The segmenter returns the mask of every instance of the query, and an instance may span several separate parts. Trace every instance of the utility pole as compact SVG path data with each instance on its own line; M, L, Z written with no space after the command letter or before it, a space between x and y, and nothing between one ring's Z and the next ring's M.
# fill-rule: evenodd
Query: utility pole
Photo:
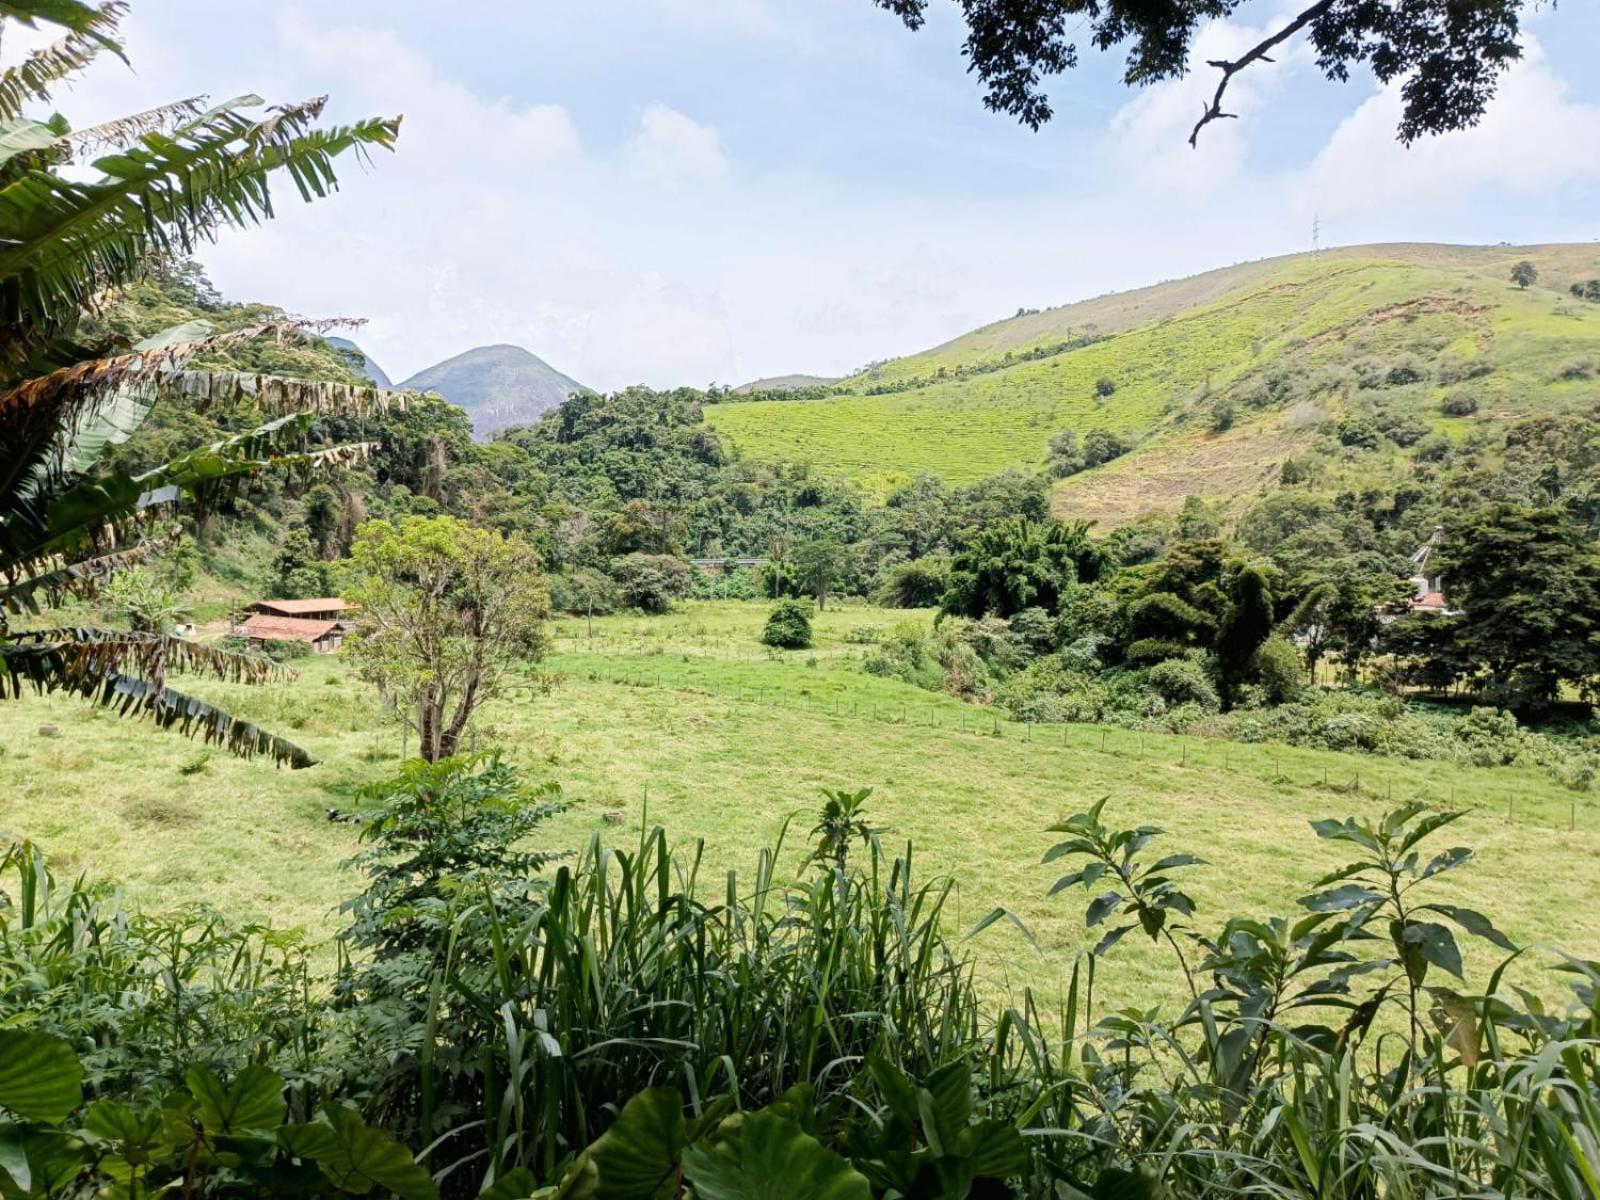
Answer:
M1314 213L1312 233L1312 254L1320 254L1320 215Z

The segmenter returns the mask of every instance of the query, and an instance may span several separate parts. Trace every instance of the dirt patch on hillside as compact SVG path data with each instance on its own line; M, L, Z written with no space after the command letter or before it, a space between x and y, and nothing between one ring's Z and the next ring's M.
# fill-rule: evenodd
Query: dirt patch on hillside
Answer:
M1282 462L1303 448L1310 438L1306 433L1245 429L1217 437L1188 437L1116 460L1106 466L1062 481L1051 494L1052 511L1058 516L1093 519L1102 533L1152 513L1177 513L1191 494L1210 500L1247 500L1277 488Z
M1490 311L1488 306L1469 302L1458 297L1424 296L1373 309L1360 317L1344 322L1307 339L1300 346L1300 350L1314 350L1335 341L1342 340L1353 330L1426 315L1443 314L1454 315L1469 319L1480 317Z

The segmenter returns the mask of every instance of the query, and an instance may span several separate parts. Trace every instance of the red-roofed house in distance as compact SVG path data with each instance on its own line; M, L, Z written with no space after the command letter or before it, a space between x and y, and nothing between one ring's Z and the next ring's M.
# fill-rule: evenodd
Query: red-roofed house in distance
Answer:
M269 641L307 642L315 653L332 653L338 650L350 629L353 606L340 597L290 600L264 600L245 606L246 618L233 629L234 636L246 638L251 649L260 649Z

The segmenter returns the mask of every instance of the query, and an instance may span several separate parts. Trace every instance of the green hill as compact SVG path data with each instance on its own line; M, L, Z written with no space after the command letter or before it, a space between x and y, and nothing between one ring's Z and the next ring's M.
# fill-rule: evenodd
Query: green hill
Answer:
M1345 421L1411 422L1460 440L1475 425L1549 412L1587 411L1600 402L1600 306L1571 295L1571 284L1600 277L1600 245L1469 247L1397 244L1355 247L1256 262L996 322L922 353L886 363L842 382L826 398L724 403L709 409L707 419L730 443L752 458L799 460L882 488L924 472L961 484L1012 466L1043 467L1053 434L1107 429L1135 442L1132 453L1056 484L1056 507L1112 524L1179 507L1189 495L1228 500L1273 487L1284 459L1325 446ZM1356 461L1346 454L1330 464L1335 473L1372 474L1398 447L1388 442ZM1475 416L1451 419L1440 412L1441 399L1455 392L1476 403ZM1525 258L1539 269L1537 285L1521 291L1509 281L1510 267Z

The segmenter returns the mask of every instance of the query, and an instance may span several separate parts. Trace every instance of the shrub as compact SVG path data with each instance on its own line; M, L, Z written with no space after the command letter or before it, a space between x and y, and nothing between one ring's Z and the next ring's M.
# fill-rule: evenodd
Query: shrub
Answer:
M761 639L764 644L781 649L803 649L812 646L811 604L798 600L780 600L770 611Z
M1256 650L1251 663L1251 672L1261 689L1266 703L1275 706L1287 703L1297 698L1305 687L1305 672L1300 653L1282 637L1272 636Z
M1572 382L1590 379L1594 376L1595 372L1593 361L1587 358L1579 358L1571 360L1564 364L1558 370L1554 376L1555 382Z
M1375 449L1381 444L1381 435L1371 420L1353 418L1340 422L1337 432L1338 439L1343 446L1365 449Z
M878 602L887 608L916 608L937 607L950 583L950 560L943 556L927 556L919 559L895 563L885 570L877 591Z
M1451 456L1453 445L1450 439L1441 434L1430 434L1417 441L1413 452L1418 460L1426 462L1444 462Z
M580 569L573 572L550 576L550 605L554 611L574 615L606 615L616 612L621 602L621 593L615 581L609 576L591 569Z
M1465 417L1476 413L1480 407L1478 401L1471 393L1461 392L1452 392L1444 397L1440 403L1440 410L1444 415L1454 417Z
M883 630L881 626L871 625L858 625L850 628L844 635L844 641L849 644L870 645L876 645L882 640Z
M674 602L687 594L693 584L690 565L676 556L633 553L612 561L610 572L617 585L623 604L650 613L663 613L671 610Z
M1095 384L1095 395L1102 400L1107 399L1117 391L1118 386L1116 382L1107 377L1100 377Z
M1223 402L1213 410L1209 426L1212 433L1219 434L1226 432L1232 428L1235 422L1235 410L1231 404Z
M1170 706L1191 705L1208 712L1216 712L1220 707L1220 700L1215 686L1200 662L1188 657L1168 659L1157 663L1148 670L1147 679L1150 687Z

